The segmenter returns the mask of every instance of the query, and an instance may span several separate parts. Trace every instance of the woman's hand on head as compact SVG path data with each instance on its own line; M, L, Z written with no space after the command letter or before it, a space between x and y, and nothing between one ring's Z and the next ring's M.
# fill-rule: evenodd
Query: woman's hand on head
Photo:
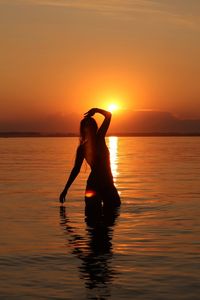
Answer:
M93 108L88 111L89 112L84 113L84 117L91 117L97 112L97 108Z
M60 203L64 203L66 199L65 198L67 193L68 192L64 191L60 194L59 201L60 199Z

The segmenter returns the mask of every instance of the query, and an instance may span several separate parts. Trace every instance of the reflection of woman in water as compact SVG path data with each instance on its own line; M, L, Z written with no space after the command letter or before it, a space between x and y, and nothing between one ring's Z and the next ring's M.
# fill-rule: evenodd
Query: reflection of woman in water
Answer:
M87 299L110 299L111 295L111 288L113 280L117 280L119 278L119 274L116 269L116 266L113 261L113 250L112 239L116 220L119 214L118 208L112 218L109 218L103 222L93 224L86 227L86 233L84 236L80 235L76 232L76 227L73 227L73 224L66 213L65 206L60 206L60 224L65 234L67 242L67 251L70 251L74 256L80 260L81 264L79 265L80 279L84 281L87 295Z
M120 206L120 198L114 184L110 164L110 154L105 142L105 136L109 126L111 118L111 113L99 108L93 108L86 113L84 118L80 124L80 144L77 149L75 163L64 189L60 196L60 200L61 204L65 201L65 197L69 188L77 176L79 172L84 159L85 158L91 169L91 172L88 179L85 194L86 214L87 216L90 212L97 213L101 212L103 202L103 210L109 211L119 206ZM105 118L99 129L94 118L91 117L96 113L102 114Z

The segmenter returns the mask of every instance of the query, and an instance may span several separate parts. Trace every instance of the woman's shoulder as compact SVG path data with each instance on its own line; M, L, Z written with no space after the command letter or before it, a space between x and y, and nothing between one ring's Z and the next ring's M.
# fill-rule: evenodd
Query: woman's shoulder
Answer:
M84 150L84 143L80 143L77 148L77 152L80 152Z
M77 152L82 153L84 154L87 146L87 141L83 141L85 142L82 142L78 145L77 150Z
M79 144L76 151L76 157L83 158L84 158L84 152L85 154L84 147L82 144Z

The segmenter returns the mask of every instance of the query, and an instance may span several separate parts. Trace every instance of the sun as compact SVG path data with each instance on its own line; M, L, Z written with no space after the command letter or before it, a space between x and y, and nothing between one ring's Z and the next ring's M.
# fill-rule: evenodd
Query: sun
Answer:
M116 103L112 103L108 105L108 111L110 111L112 113L118 110L119 109L119 105L116 104Z

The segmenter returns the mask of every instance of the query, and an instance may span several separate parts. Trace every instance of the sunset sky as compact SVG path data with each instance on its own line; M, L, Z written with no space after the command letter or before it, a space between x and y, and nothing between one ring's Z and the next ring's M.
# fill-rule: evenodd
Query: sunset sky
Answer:
M108 108L109 104L115 103L119 106L123 115L132 111L154 111L169 112L178 118L195 119L200 117L200 61L199 57L200 49L200 0L109 0L10 0L0 1L0 35L1 45L0 54L0 131L9 130L61 130L62 125L55 127L63 118L68 120L64 130L75 129L77 125L77 121L83 113L91 107L97 107ZM115 115L120 121L120 110Z

